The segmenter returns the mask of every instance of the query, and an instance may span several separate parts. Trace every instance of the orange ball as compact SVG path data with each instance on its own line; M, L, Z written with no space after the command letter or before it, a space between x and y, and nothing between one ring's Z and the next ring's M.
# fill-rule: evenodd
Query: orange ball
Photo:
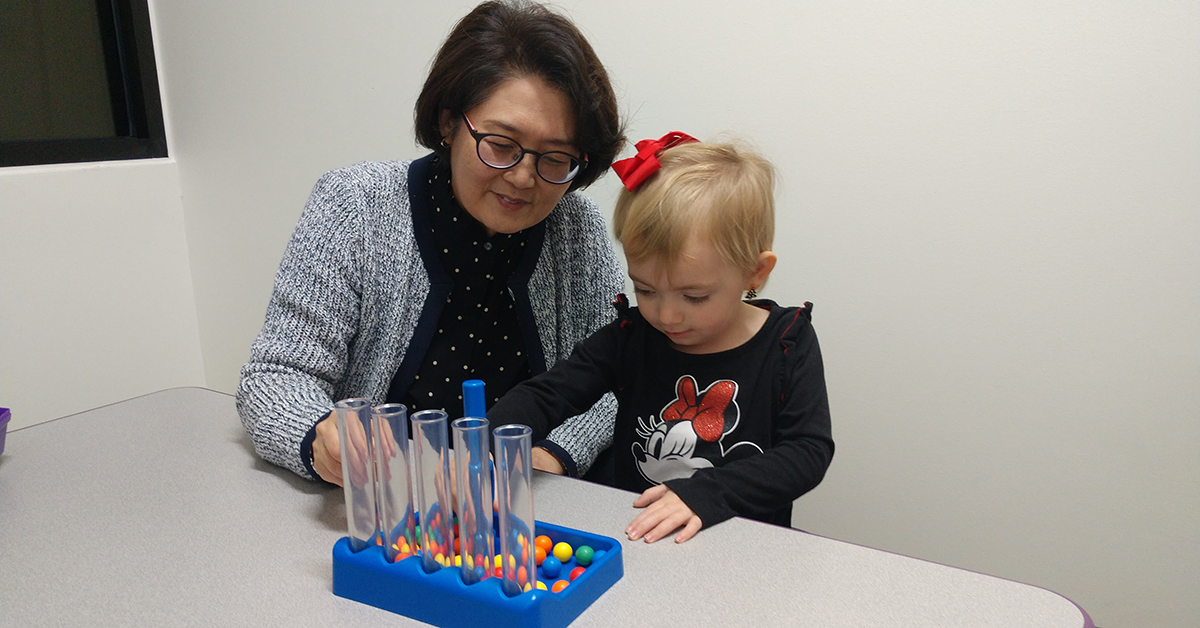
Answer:
M528 578L526 567L523 565L518 568L517 573L517 581L520 586L523 587L527 584Z
M554 543L547 535L540 535L535 538L535 546L543 549L547 553L551 553Z
M553 585L551 589L554 593L560 592L568 586L569 582L566 580L557 580Z
M536 565L540 566L543 562L546 557L547 553L545 549L541 547L537 547L535 550L535 555Z

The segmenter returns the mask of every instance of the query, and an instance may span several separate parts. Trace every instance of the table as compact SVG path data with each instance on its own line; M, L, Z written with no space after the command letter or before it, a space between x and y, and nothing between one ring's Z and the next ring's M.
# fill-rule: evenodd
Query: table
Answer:
M342 490L305 481L258 458L242 428L231 396L199 388L171 389L13 431L0 462L0 625L7 626L377 626L423 625L403 617L335 596L331 593L331 548L346 531ZM621 533L634 514L632 493L537 472L534 482L537 518L622 540L626 575L571 625L581 628L620 625L675 626L909 626L1093 628L1089 616L1065 597L1036 587L752 521L737 518L704 531L686 544L628 542Z

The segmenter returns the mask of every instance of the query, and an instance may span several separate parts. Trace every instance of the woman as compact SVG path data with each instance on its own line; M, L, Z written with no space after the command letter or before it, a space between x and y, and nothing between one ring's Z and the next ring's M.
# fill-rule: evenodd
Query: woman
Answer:
M342 484L338 434L330 411L335 400L351 397L405 403L411 412L440 407L453 415L461 412L461 381L474 378L485 380L490 404L513 386L568 356L576 343L614 318L611 303L624 281L596 204L575 192L603 175L624 143L615 97L605 71L587 41L569 20L535 3L484 2L458 23L437 54L416 106L416 138L434 154L411 162L370 162L331 172L317 183L281 263L264 324L241 375L236 406L259 455L306 478ZM534 448L534 468L580 475L610 441L615 403L611 396L562 426Z

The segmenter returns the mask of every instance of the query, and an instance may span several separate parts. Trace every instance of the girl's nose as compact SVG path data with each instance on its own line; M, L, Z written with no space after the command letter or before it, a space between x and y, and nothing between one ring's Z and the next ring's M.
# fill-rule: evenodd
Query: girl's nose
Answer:
M664 325L678 324L683 321L682 309L673 303L669 302L664 304L660 310L660 318Z

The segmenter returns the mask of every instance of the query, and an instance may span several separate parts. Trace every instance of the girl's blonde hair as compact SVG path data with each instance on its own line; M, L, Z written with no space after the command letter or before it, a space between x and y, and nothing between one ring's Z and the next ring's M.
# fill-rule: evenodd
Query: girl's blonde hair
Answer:
M760 253L771 250L774 232L774 168L766 159L745 147L730 143L688 143L673 147L658 155L662 168L633 191L622 189L614 213L614 233L629 260L637 262L649 259L660 259L667 263L676 263L689 236L694 232L701 237L708 237L724 260L749 273L756 268Z

